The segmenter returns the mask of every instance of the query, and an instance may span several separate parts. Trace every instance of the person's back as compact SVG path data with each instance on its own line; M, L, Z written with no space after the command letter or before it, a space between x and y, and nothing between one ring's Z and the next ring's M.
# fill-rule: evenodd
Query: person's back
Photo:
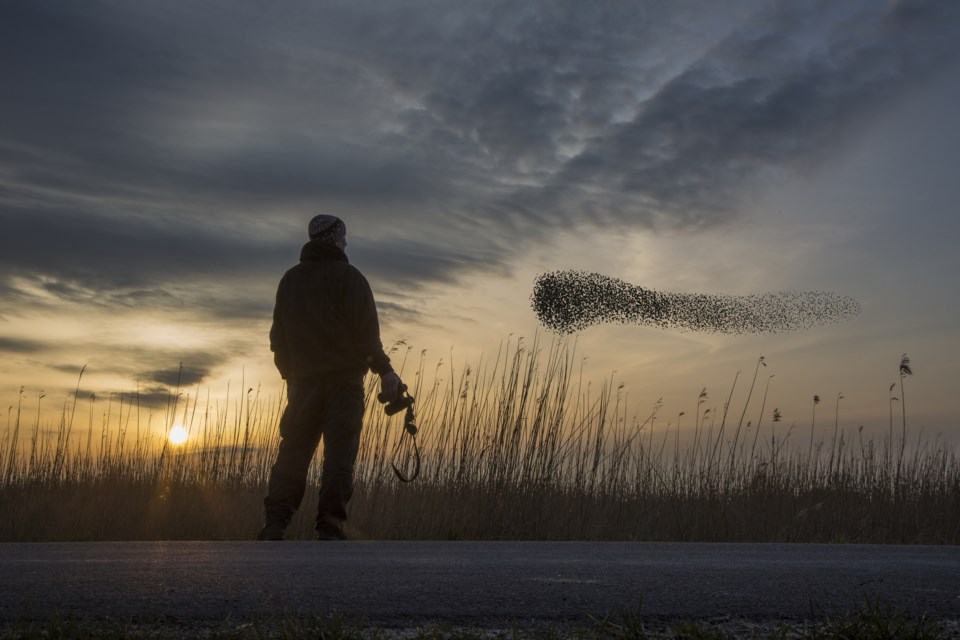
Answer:
M350 264L343 250L327 242L312 240L301 250L301 262L286 272L278 288L271 338L271 345L280 374L288 381L322 375L363 376L368 368L379 374L390 371L389 361L383 353L375 304L369 284L362 274Z
M300 263L286 272L278 287L270 343L279 373L287 381L288 403L280 423L281 440L264 502L265 524L257 538L264 540L282 540L284 532L305 494L308 469L321 438L324 442L323 463L316 527L318 539L343 539L347 504L352 495L354 466L359 447L364 407L363 377L368 369L381 376L381 395L389 402L404 388L382 347L375 303L368 282L346 258L346 225L336 217L321 215L312 219L308 227L310 241L301 249Z

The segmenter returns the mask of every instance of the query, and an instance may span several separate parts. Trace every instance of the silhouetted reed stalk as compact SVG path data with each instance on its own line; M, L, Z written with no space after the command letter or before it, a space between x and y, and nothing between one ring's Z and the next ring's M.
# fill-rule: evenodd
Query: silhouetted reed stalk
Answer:
M751 448L750 458L752 461L755 457L757 443L759 438L763 415L768 395L771 380L776 376L771 374L768 377L765 385L763 397L755 431L754 438Z
M898 458L896 480L895 485L899 485L902 463L905 451L907 435L906 410L905 405L906 405L904 387L904 378L913 374L908 355L904 353L901 358L899 369L900 388L901 388L900 400L902 412L902 434L900 448L900 452Z
M759 369L762 364L766 368L765 357L761 355L758 359L753 377L751 383L737 427L730 450L729 456L730 464L733 465L737 451L737 446L745 417L754 390Z
M893 395L893 391L896 386L896 383L892 383L889 388L889 430L887 452L889 457L889 455L893 448L894 437L893 436L893 401L899 401L899 399ZM891 461L888 457L887 464L889 465Z
M701 420L700 408L709 398L706 387L704 387L699 394L696 407L694 425L695 429L694 440L695 443L699 444L701 434L703 425L702 422L706 420L706 415L709 409L704 410L703 420ZM699 447L695 447L692 452L692 458L698 459Z
M839 436L839 446L842 450L842 435L839 431L839 408L840 400L844 399L842 392L837 394L835 410L835 423L831 445L831 450L830 459L827 467L832 474L834 471L834 460L837 459L838 464L841 451L837 449Z
M722 449L723 439L725 432L726 420L736 386L740 371L737 371L729 393L728 398L723 407L723 414L711 457L711 466L713 465L714 459L719 466L722 455ZM711 429L712 432L712 424Z
M399 418L387 418L376 401L377 379L368 378L365 431L356 468L356 492L350 522L354 535L372 537L570 539L733 540L909 542L960 543L960 465L952 448L921 436L908 456L906 422L896 455L891 437L879 448L859 435L859 447L848 447L839 424L839 393L831 452L814 439L818 396L814 396L810 443L806 452L790 449L791 430L780 432L781 411L773 409L768 447L757 447L772 375L768 377L752 444L740 432L748 407L743 407L736 431L724 450L726 421L739 375L735 376L718 428L705 388L700 393L687 443L681 442L679 410L675 430L656 426L662 398L641 414L632 413L626 388L611 375L597 386L583 380L583 363L573 343L559 338L542 346L539 334L530 341L508 339L493 358L456 368L453 354L432 369L421 351L415 371L406 371L410 348L392 355L415 397L423 459L422 477L410 485L397 484L389 465L401 431ZM23 391L8 413L7 437L0 441L0 540L47 539L248 538L257 530L265 484L276 449L283 397L266 397L243 381L241 398L200 402L200 391L181 395L179 383L173 387L159 418L164 435L177 422L192 436L183 447L157 441L153 414L142 405L138 391L108 396L104 402L90 395L85 447L72 435L80 387L64 403L57 429L44 436L39 406L46 394L39 392L37 420L28 446L19 446ZM319 469L311 468L311 489L292 530L308 538ZM745 401L749 406L760 362ZM100 418L99 442L93 431Z
M815 432L816 408L820 401L819 395L814 395L813 399L810 441L808 452L808 467L813 459Z

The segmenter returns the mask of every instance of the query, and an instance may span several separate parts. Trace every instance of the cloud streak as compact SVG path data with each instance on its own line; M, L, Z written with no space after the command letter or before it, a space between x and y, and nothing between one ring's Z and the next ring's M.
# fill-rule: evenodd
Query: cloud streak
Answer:
M24 354L35 353L44 349L43 344L34 340L6 337L0 336L0 353L7 353Z
M678 226L716 223L734 216L746 189L771 169L803 167L828 155L879 110L957 53L958 10L955 5L934 2L864 3L858 12L832 3L779 3L747 23L643 102L632 121L612 128L564 166L550 186L578 209L622 212L628 218L631 210L640 220Z
M127 343L103 343L89 342L66 345L54 339L41 340L16 337L0 337L0 353L17 359L28 358L27 363L72 376L77 376L84 367L88 374L114 376L132 380L142 380L150 388L171 387L190 387L205 380L244 349L244 344L230 343L212 345L208 348L179 348L171 346L155 346ZM64 361L74 355L77 361L70 363Z

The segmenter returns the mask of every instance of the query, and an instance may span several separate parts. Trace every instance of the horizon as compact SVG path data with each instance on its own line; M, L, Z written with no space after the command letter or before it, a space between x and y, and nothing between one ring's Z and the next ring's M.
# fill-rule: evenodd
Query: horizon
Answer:
M432 439L450 426L436 421L436 403L455 396L481 407L490 400L479 388L507 389L514 380L513 396L522 397L544 387L558 363L569 370L565 383L569 403L592 415L600 415L604 397L616 410L606 418L609 428L627 438L639 437L688 452L708 431L721 441L723 432L759 442L768 456L774 448L792 454L823 445L839 436L848 448L854 440L884 449L903 445L908 453L946 446L950 451L958 444L955 434L916 423L912 412L905 413L900 400L904 385L915 396L911 381L913 362L905 353L899 365L904 372L889 386L885 414L869 423L847 416L841 403L847 399L843 391L831 396L818 394L806 399L806 414L786 419L775 394L770 393L773 378L765 355L757 358L750 368L737 370L715 394L705 387L684 406L673 406L663 398L635 400L627 383L616 377L616 372L590 379L586 363L590 358L578 352L578 336L558 336L540 332L529 342L521 335L500 343L495 358L482 354L477 362L428 361L425 349L417 355L412 345L396 344L389 351L400 365L415 397L420 432ZM212 395L204 386L173 386L163 393L141 393L136 386L101 394L83 389L84 368L78 374L76 387L59 397L48 397L46 390L20 390L18 404L9 404L3 442L9 447L12 433L19 433L19 449L61 447L91 448L96 453L133 437L133 450L148 444L154 451L165 448L205 451L213 430L246 424L260 444L250 444L255 449L278 436L273 431L285 402L283 394L264 389L262 383L246 381L237 388L229 379L224 393ZM365 414L365 424L376 425L382 421L380 405L372 401L377 377L368 373L365 382L370 410ZM528 389L525 381L527 367L534 372ZM431 408L426 419L419 411L424 405ZM552 387L550 396L557 397L560 387Z

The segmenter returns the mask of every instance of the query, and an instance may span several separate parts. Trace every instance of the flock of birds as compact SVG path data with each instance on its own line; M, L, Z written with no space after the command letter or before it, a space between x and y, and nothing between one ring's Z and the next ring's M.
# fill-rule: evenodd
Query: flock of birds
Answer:
M855 299L822 291L794 291L756 294L744 296L662 292L637 286L624 281L597 273L567 270L545 273L536 278L531 299L532 306L542 324L550 330L563 334L569 334L599 323L636 324L685 331L734 334L769 333L799 330L845 321L859 314L860 306Z

